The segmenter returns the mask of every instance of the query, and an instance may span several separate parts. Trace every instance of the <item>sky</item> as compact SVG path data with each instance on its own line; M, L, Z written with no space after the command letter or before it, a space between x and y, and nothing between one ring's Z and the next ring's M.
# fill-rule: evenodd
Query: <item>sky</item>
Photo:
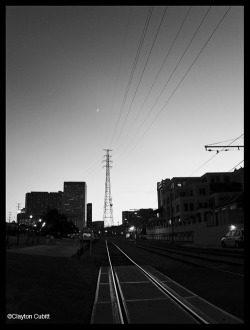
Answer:
M244 6L238 6L76 6L6 6L6 221L16 220L17 209L25 207L25 196L27 192L36 191L58 192L63 190L63 182L68 181L85 181L87 185L87 203L92 203L93 221L103 220L106 172L105 163L106 149L110 149L112 164L110 171L110 183L114 224L122 224L122 211L146 208L157 208L157 182L167 178L193 176L201 176L208 172L228 172L244 166L244 148L228 148L228 152L220 148L207 152L204 145L244 145L243 75L244 65Z

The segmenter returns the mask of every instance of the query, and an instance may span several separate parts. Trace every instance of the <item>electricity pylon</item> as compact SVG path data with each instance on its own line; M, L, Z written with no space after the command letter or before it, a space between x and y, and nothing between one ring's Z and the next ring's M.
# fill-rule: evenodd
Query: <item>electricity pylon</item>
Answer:
M113 150L107 149L102 149L106 151L106 155L103 157L106 157L106 159L102 161L107 163L102 167L106 167L106 176L105 189L104 208L103 219L104 223L104 227L114 226L113 225L113 207L111 194L110 175L110 170L112 161L110 160L111 156L109 153L109 152Z

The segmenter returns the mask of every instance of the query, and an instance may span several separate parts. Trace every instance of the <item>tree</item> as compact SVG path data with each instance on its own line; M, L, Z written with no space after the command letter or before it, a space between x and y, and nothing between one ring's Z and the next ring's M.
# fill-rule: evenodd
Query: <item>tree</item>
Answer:
M62 214L56 209L48 208L46 212L45 212L43 216L43 220L46 222L46 226L45 226L43 231L51 235L52 234L57 234L59 233L63 235L64 234L73 233L77 231L78 229L73 223L70 219L70 221L67 220L67 216L66 215L62 213Z

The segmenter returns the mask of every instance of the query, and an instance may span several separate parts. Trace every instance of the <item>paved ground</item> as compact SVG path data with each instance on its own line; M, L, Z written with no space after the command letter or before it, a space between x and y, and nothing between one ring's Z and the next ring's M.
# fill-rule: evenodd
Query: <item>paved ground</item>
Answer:
M57 240L52 244L36 246L20 247L16 248L12 247L6 250L6 320L7 324L28 324L39 323L44 324L48 323L61 324L89 324L94 297L99 267L95 264L94 252L98 249L98 245L93 247L91 256L89 250L86 250L83 255L78 258L76 254L80 244L78 240L63 239ZM25 315L31 318L21 319L16 318ZM45 319L38 319L37 316L45 316L49 316Z
M76 254L78 249L80 248L80 244L79 240L63 239L58 239L48 244L32 246L25 247L19 248L12 248L6 251L14 254L15 253L27 254L38 255L48 256L65 257L71 257Z

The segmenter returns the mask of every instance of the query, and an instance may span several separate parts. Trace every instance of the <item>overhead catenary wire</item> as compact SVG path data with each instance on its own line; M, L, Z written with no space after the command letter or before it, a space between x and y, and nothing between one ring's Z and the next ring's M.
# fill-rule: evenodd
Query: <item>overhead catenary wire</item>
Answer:
M215 145L221 143L232 141L235 139L229 139L231 140L227 140L214 143L210 143L209 145ZM243 133L243 135L244 135L244 134Z
M243 162L245 161L243 159L241 162L236 165L230 170L227 172L230 172L235 169L237 169L235 168Z
M243 134L233 140L230 144L227 144L229 145L225 147L220 151L219 151L215 154L203 164L193 172L188 176L191 176L195 173L201 168L205 165L216 156L220 153L219 152L223 151L225 148L229 146L234 142L243 136Z
M147 17L142 34L140 41L140 42L136 55L133 66L131 71L130 76L125 93L120 111L116 124L111 141L110 145L112 145L114 139L120 120L125 103L126 102L129 90L134 74L135 70L142 47L145 37L148 27L151 17L153 11L153 7L150 7L148 13Z

